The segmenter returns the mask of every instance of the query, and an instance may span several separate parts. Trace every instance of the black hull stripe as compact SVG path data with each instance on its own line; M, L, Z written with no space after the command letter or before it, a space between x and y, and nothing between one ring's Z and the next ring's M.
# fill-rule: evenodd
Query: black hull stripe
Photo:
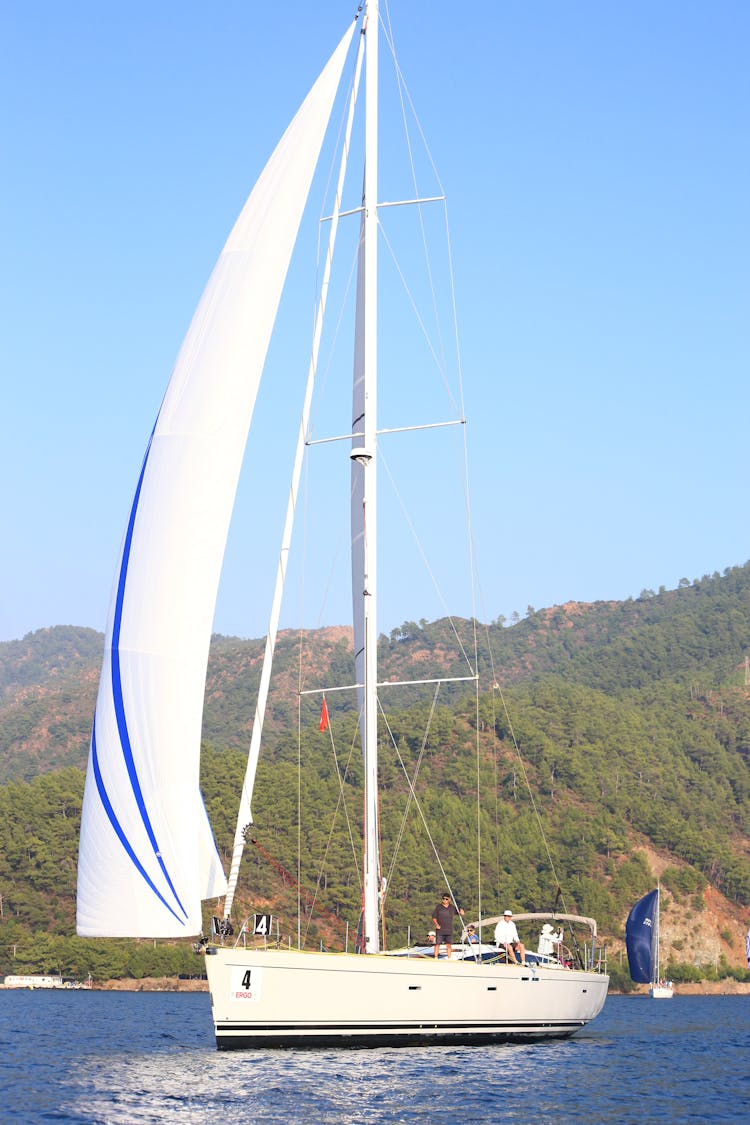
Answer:
M493 1025L441 1024L432 1026L420 1024L381 1025L375 1028L353 1024L345 1028L316 1026L307 1029L296 1025L279 1025L231 1024L216 1028L217 1047L221 1050L254 1048L339 1046L344 1047L375 1046L407 1046L431 1044L473 1045L568 1037L585 1025L585 1020L518 1023L504 1026Z

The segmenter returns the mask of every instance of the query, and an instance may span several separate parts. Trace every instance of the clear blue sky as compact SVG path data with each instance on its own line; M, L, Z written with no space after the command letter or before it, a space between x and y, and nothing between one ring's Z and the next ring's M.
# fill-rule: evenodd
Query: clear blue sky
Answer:
M474 519L486 619L573 600L620 599L745 562L750 555L747 448L750 413L750 67L750 5L743 0L501 1L488 7L392 0L400 56L449 199L472 457ZM256 174L354 10L348 3L142 2L123 4L8 0L0 16L2 339L0 640L56 623L103 628L121 535L141 458L176 352L212 265ZM245 580L231 570L217 610L217 631L263 635L266 613L238 595ZM418 592L383 603L382 630L443 611ZM323 624L345 621L345 600L333 601ZM470 607L448 588L449 608L464 614Z

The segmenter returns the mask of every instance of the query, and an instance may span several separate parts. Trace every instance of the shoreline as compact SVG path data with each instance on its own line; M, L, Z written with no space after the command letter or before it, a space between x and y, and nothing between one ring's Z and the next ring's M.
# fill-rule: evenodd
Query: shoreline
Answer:
M162 992L203 992L208 993L208 983L206 978L150 977L140 979L128 978L121 978L104 981L94 981L91 988L95 991Z
M750 982L741 982L731 979L717 981L686 982L684 983L674 982L674 996L711 996L750 995ZM648 985L643 988L629 992L610 990L609 995L618 995L648 998Z

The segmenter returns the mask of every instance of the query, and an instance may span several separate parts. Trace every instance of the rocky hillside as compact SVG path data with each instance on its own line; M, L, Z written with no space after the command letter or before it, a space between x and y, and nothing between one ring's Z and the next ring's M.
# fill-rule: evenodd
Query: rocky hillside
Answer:
M382 679L407 680L426 675L465 675L476 639L479 670L485 687L534 684L553 676L620 699L638 692L647 700L669 685L688 692L695 703L725 695L721 705L731 708L739 752L746 757L750 746L750 715L744 705L750 653L750 563L690 582L684 578L677 590L643 591L641 597L621 602L572 603L536 611L510 626L503 618L474 632L473 622L448 618L433 622L407 622L380 639L379 661ZM92 630L68 626L39 630L18 641L0 643L0 782L85 762L103 649L103 637ZM263 652L263 641L217 636L212 640L206 687L204 738L214 745L245 746L251 726ZM275 665L274 705L268 719L269 735L281 730L295 713L299 687L351 683L351 630L338 626L305 633L287 631L279 635Z

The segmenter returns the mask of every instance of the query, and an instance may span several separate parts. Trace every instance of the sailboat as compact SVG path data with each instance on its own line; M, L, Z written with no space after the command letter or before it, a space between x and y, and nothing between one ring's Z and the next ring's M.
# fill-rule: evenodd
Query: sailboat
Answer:
M631 979L638 983L649 983L649 997L657 999L673 998L673 983L661 979L659 939L659 926L660 888L658 887L642 898L634 905L626 921L626 946Z
M225 898L210 939L202 940L218 1048L482 1043L569 1036L598 1015L605 1001L609 981L595 935L577 967L549 958L525 965L502 964L492 946L466 957L458 945L451 960L421 956L417 947L388 951L382 938L381 911L385 891L380 852L378 784L378 698L376 582L376 471L379 433L376 410L378 257L378 79L379 3L363 4L277 146L242 210L204 292L175 365L140 471L114 583L84 796L78 875L77 929L80 935L164 938L202 934L202 901ZM363 185L360 208L352 421L349 435L355 656L354 676L364 768L363 905L354 952L306 951L248 939L246 925L232 941L231 911L242 853L253 818L251 805L302 457L307 436L314 362L306 387L259 694L228 879L223 869L199 789L201 716L210 636L219 579L237 483L277 309L331 110L349 53L354 55L343 151L348 152L353 109L363 70L366 102ZM343 216L338 193L328 239ZM257 932L268 937L267 919L263 915Z

